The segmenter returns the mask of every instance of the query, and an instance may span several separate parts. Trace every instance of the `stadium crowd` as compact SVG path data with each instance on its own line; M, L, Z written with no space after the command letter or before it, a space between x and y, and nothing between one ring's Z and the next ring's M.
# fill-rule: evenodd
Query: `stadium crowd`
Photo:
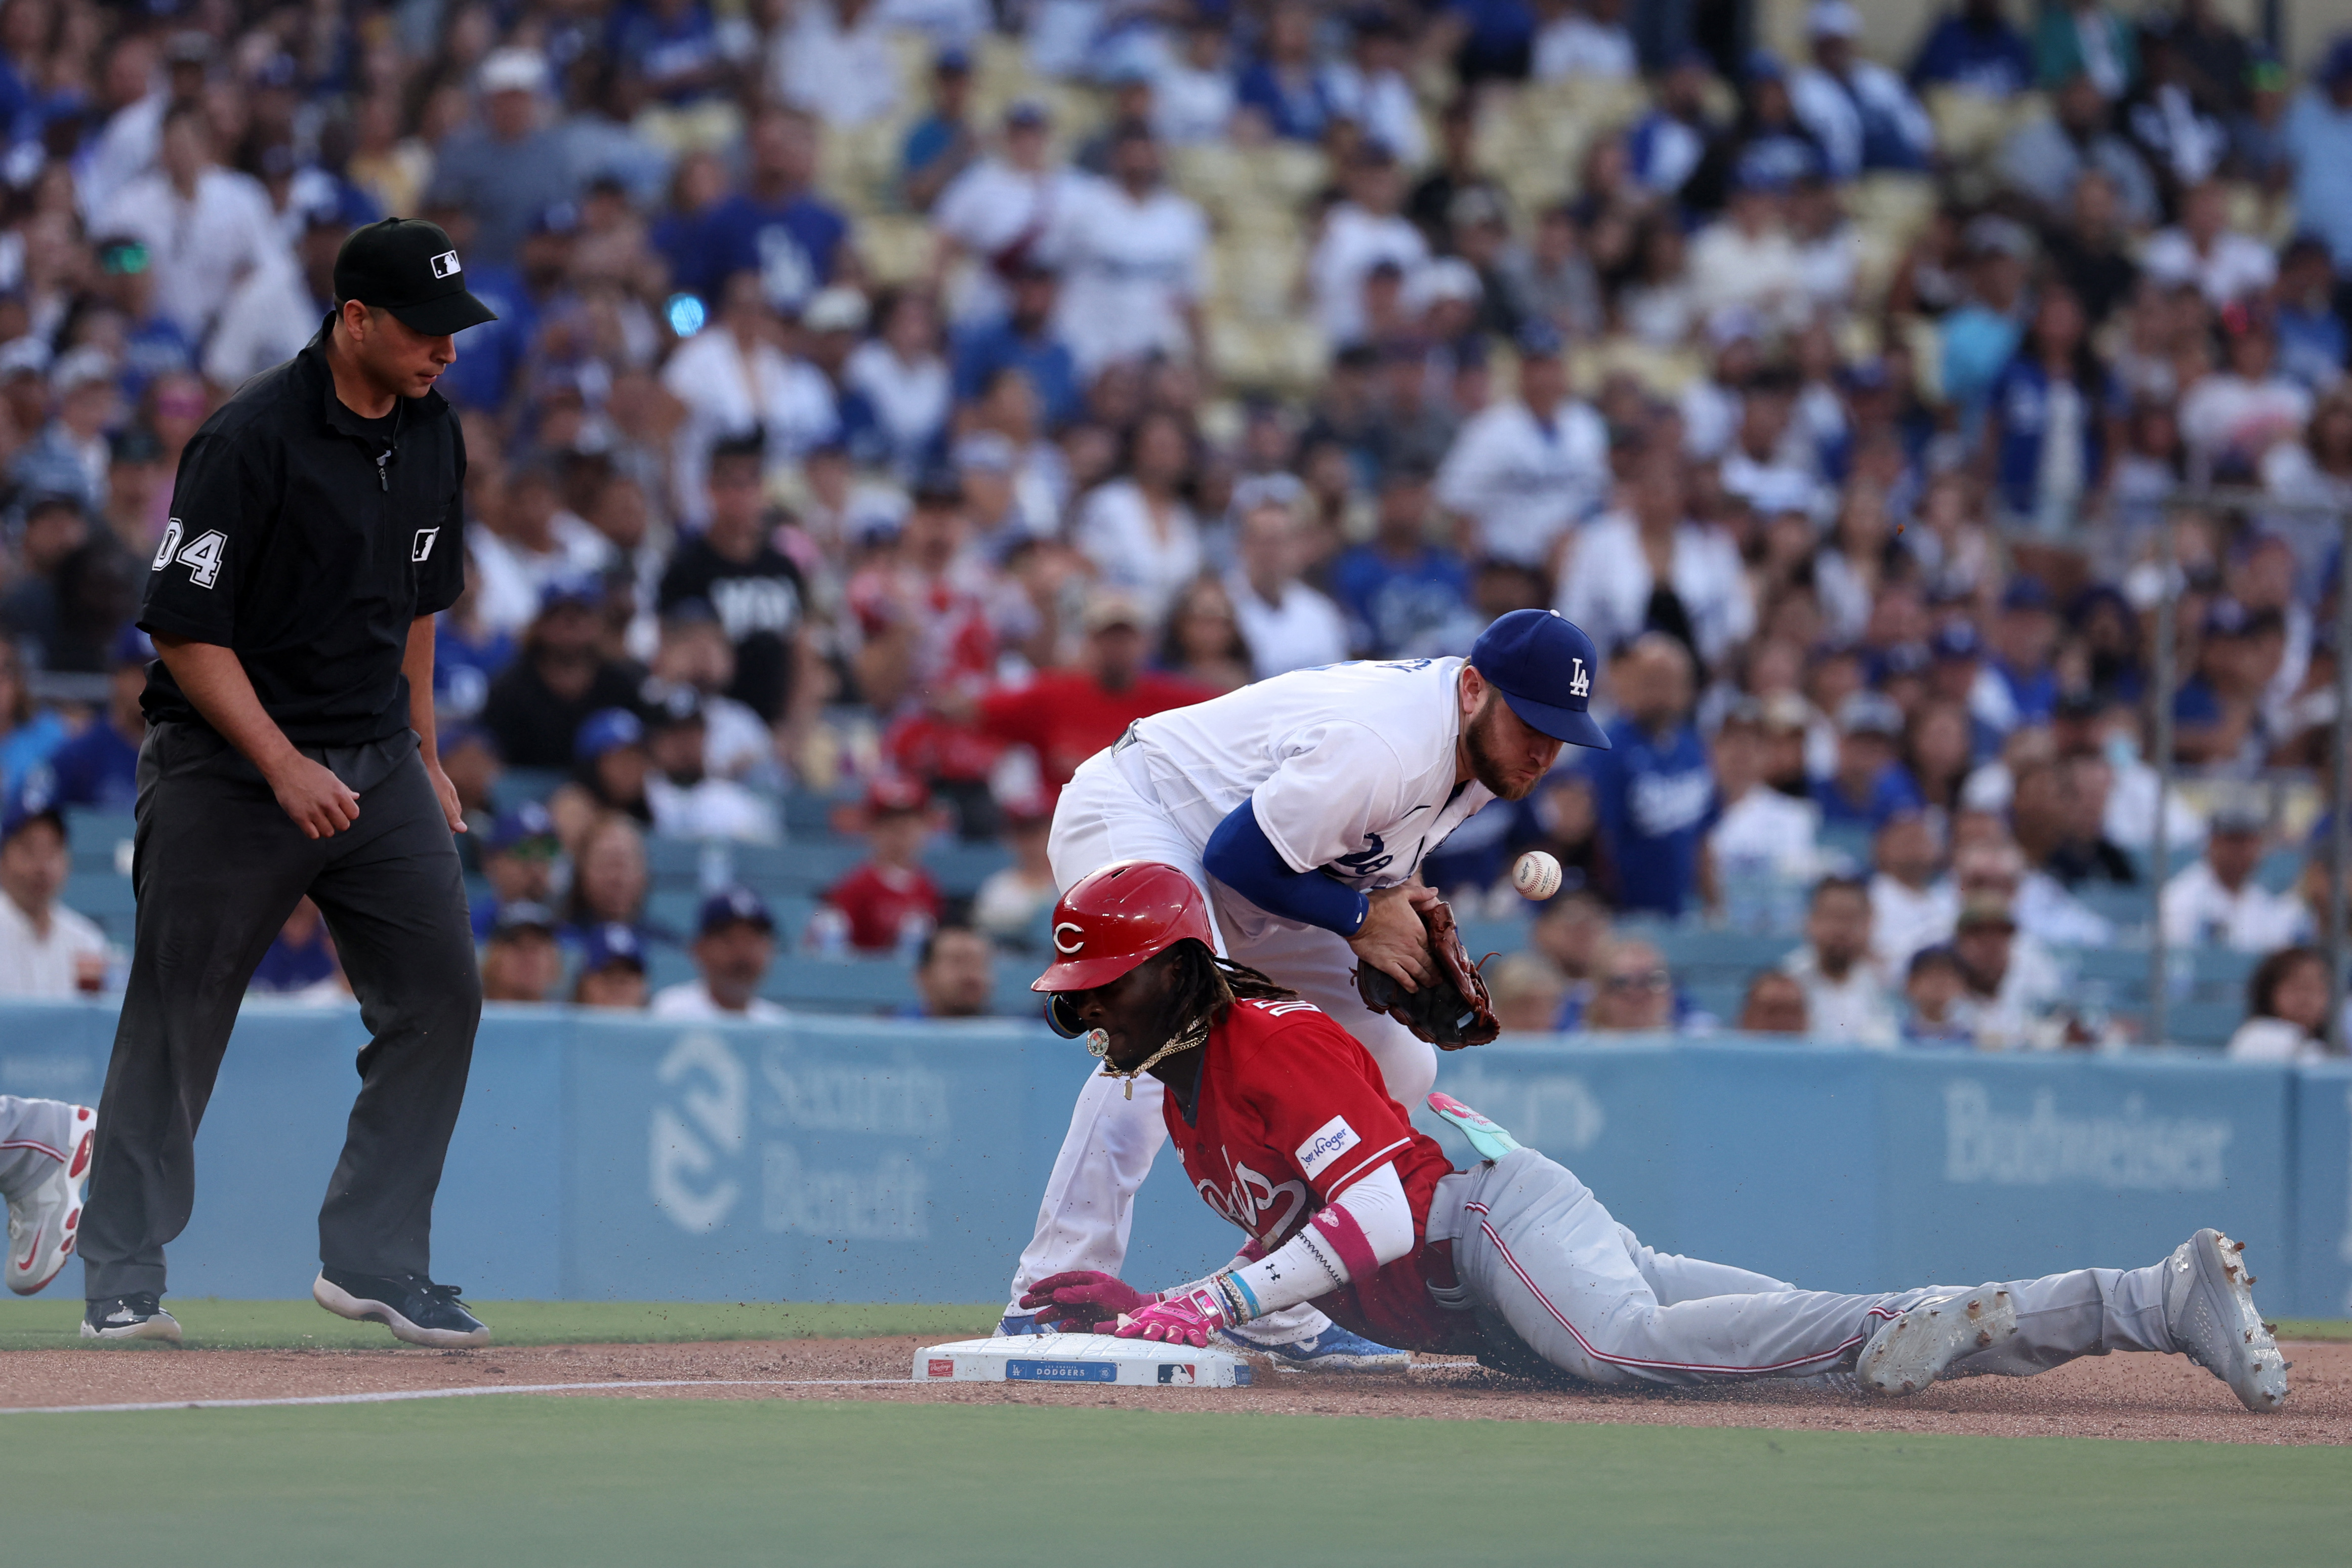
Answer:
M898 954L927 1016L989 1010L994 951L1031 946L1054 892L1043 847L1055 787L1135 718L1304 666L1461 654L1498 613L1554 606L1605 649L1612 751L1570 754L1530 799L1477 816L1427 868L1475 919L1511 915L1510 858L1545 847L1569 878L1493 978L1512 1027L1622 1031L1716 1026L1874 1044L2042 1048L2126 1041L2134 1005L2085 1005L2071 955L2116 946L2159 906L2169 943L2242 952L2240 1054L2305 1057L2325 1048L2325 866L2278 870L2313 826L2333 711L2336 516L2352 500L2352 384L2344 381L2352 251L2352 37L2316 50L2299 77L2200 0L2125 15L2096 0L1962 1L1898 57L1871 58L1853 6L1478 0L1337 8L1281 0L830 0L145 5L16 0L0 6L0 995L101 990L120 943L59 900L73 868L61 812L130 810L149 643L133 624L182 448L210 408L317 331L344 235L385 213L439 223L498 321L465 331L440 389L466 420L468 589L436 639L443 757L467 803L489 997L761 1016L778 955ZM852 837L866 856L795 918L719 852L683 924L650 916L649 839L759 847ZM306 903L256 980L268 990L338 994L331 941ZM1696 931L1794 945L1712 1000L1673 961ZM2172 795L2150 762L2158 607L2178 626ZM926 865L946 838L1003 845L993 873L951 898ZM2170 491L2211 483L2260 498L2176 514L2170 573L2158 559ZM684 950L695 977L649 989L656 954ZM2149 859L2159 811L2184 868Z

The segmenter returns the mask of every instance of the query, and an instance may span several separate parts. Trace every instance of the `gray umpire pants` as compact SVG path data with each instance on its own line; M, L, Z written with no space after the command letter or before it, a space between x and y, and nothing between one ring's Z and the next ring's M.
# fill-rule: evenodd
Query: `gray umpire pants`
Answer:
M1654 1252L1616 1221L1574 1173L1535 1151L1524 1149L1439 1182L1427 1226L1430 1239L1451 1239L1460 1285L1490 1340L1503 1337L1505 1355L1523 1346L1554 1367L1597 1384L1705 1384L1735 1378L1811 1376L1849 1367L1880 1324L1926 1300L1974 1288L1975 1283L1861 1295L1812 1291L1738 1268ZM1950 1374L2031 1375L2081 1356L2125 1351L2170 1352L2160 1263L2134 1270L2091 1268L2007 1284L2019 1312L2020 1331L2004 1344L1956 1362Z
M322 1262L372 1276L428 1275L431 1208L467 1077L482 996L455 843L411 733L361 747L304 749L359 795L361 815L349 829L312 841L287 817L255 766L206 726L153 724L140 752L133 879L138 908L133 958L100 1111L92 1182L79 1245L89 1300L165 1289L164 1247L185 1228L195 1197L194 1144L247 982L274 938L306 892L320 908L372 1038L356 1058L360 1089L319 1219Z

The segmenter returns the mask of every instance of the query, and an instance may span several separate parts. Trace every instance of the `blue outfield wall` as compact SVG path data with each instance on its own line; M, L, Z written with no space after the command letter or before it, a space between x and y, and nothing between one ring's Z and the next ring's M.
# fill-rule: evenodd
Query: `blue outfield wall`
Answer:
M1644 1241L1834 1289L1958 1282L2154 1260L2198 1225L2217 1225L2252 1244L2265 1310L2286 1316L2352 1316L2352 1065L2294 1070L2197 1058L1905 1055L1734 1042L1614 1046L1529 1040L1443 1058L1440 1085L1575 1169ZM936 1025L809 1017L781 1026L674 1026L576 1011L489 1008L437 1208L435 1273L485 1299L984 1300L1003 1290L1089 1061L1076 1047L1026 1023ZM242 1016L200 1138L197 1211L170 1256L174 1293L267 1298L302 1295L315 1266L315 1211L340 1143L364 1034L355 1010L254 1006ZM67 1004L0 1008L0 1092L97 1100L113 1028L110 1007ZM1196 1200L1166 1151L1138 1204L1129 1277L1148 1285L1196 1276L1230 1254L1237 1235Z

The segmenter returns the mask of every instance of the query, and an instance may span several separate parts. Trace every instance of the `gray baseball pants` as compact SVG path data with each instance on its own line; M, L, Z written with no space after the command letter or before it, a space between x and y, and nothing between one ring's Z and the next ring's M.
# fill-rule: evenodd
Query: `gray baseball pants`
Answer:
M167 721L151 726L140 755L133 879L138 908L134 952L100 1106L91 1184L79 1243L89 1300L165 1289L164 1246L184 1230L195 1201L194 1142L250 976L301 896L320 906L372 1038L356 1058L359 1090L320 1216L320 1260L351 1272L380 1277L428 1276L432 1205L465 1090L482 997L460 868L450 830L410 732L360 747L305 749L360 796L359 819L330 838L309 840L286 816L255 767L208 727Z
M54 1175L59 1163L71 1159L75 1107L68 1102L0 1095L0 1199L26 1192Z
M1879 1325L1926 1300L1975 1288L1971 1283L1864 1295L1813 1291L1735 1267L1654 1252L1622 1226L1571 1172L1534 1150L1522 1149L1440 1182L1427 1225L1430 1240L1451 1239L1459 1283L1491 1338L1497 1325L1554 1367L1597 1384L1705 1384L1733 1378L1807 1377L1849 1367ZM2018 1310L2020 1331L2006 1343L1954 1363L1951 1374L2032 1375L2075 1358L2118 1350L2171 1352L2159 1264L2138 1269L2084 1269L2006 1284Z

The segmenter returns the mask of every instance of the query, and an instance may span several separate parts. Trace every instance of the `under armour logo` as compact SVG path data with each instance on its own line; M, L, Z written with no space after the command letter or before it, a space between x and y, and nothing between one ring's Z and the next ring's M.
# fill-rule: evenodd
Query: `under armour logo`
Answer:
M1057 923L1054 928L1053 936L1056 952L1066 956L1080 952L1085 943L1083 928L1076 922L1065 921ZM1065 931L1070 933L1066 941L1064 935Z
M430 263L434 278L437 279L445 279L461 272L462 267L457 252L453 249L432 257Z

